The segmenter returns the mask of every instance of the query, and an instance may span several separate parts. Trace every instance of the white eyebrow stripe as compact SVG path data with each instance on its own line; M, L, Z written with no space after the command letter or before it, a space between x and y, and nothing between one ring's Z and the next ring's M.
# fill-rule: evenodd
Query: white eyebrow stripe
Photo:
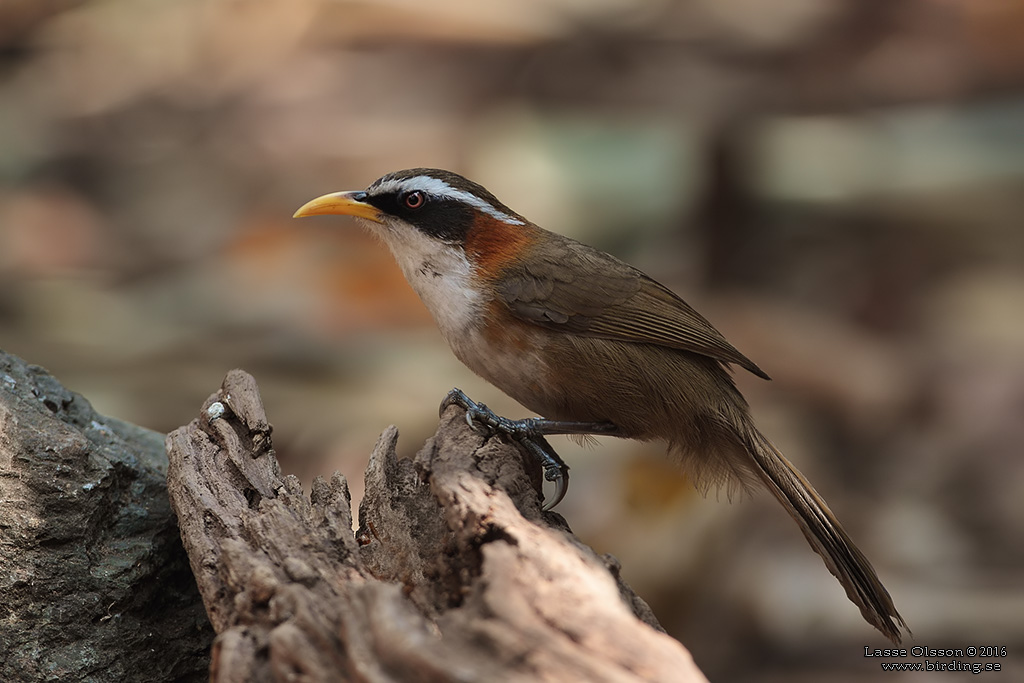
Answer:
M524 222L497 209L487 202L471 193L455 189L445 182L434 177L422 175L410 178L386 180L375 187L371 188L373 194L384 194L388 193L415 190L420 190L438 198L460 201L474 207L507 224L523 226Z

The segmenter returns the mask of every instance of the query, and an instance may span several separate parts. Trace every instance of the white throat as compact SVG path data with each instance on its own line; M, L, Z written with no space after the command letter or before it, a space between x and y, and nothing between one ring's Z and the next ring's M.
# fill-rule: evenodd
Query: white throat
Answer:
M408 224L384 225L366 222L377 235L386 243L407 280L431 313L446 340L451 344L460 337L469 333L482 314L483 296L474 285L474 269L461 249L425 235Z

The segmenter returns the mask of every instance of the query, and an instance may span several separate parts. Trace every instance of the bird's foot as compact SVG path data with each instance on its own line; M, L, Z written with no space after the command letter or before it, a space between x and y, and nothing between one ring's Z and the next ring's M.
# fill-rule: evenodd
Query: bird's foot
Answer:
M564 497L567 491L569 480L568 467L557 454L544 437L543 424L548 421L537 418L528 418L520 420L512 420L498 415L481 403L476 403L460 390L454 387L440 404L439 413L443 414L446 408L454 404L466 410L466 420L470 427L479 432L490 434L503 433L524 447L542 465L545 480L555 482L555 494L551 502L543 504L543 511L548 511L555 507Z

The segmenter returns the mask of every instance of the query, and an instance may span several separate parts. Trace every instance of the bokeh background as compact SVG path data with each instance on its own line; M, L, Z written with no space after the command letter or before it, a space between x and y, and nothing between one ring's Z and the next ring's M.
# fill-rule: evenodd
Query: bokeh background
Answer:
M48 369L106 413L165 432L191 420L230 367L245 367L260 383L283 467L304 480L339 469L360 494L362 470L378 433L391 422L401 427L403 453L413 454L436 427L436 404L454 384L512 417L525 411L459 366L385 250L345 219L290 219L295 207L324 192L362 188L387 171L420 165L448 168L476 179L534 222L616 253L676 289L775 379L737 375L761 426L816 484L875 565L917 638L910 643L932 647L1007 646L1003 678L1024 667L1024 4L1018 0L303 0L7 0L0 4L0 346ZM653 444L605 440L588 449L560 439L556 445L573 468L573 488L560 510L584 541L621 559L624 574L713 681L955 680L970 674L884 674L862 648L883 645L773 500L699 496Z

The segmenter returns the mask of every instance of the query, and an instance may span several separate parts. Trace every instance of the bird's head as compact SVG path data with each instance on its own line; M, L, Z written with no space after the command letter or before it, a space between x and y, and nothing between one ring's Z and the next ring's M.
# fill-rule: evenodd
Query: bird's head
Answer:
M296 211L294 217L322 215L348 215L370 221L369 227L391 244L393 239L400 239L411 231L445 244L463 246L472 230L496 223L500 226L525 226L527 221L503 204L484 187L457 174L439 169L415 168L387 174L374 182L365 190L332 193L311 200Z
M407 279L424 300L444 329L443 319L461 316L451 313L451 309L461 310L466 301L475 315L475 302L485 298L487 291L501 275L506 265L521 258L528 249L547 234L503 204L484 187L457 174L439 169L417 168L387 174L375 181L366 190L331 193L312 200L297 210L293 216L342 215L354 216L387 244Z

